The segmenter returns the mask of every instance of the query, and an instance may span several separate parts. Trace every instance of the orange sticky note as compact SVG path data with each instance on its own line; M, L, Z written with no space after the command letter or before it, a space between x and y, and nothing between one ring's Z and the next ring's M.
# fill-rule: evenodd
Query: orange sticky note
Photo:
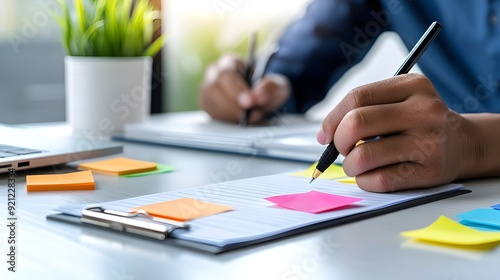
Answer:
M164 218L183 222L184 221L195 219L228 211L233 210L233 208L228 206L208 202L190 198L182 198L178 199L157 203L147 205L133 209L133 211L144 210L154 217Z
M34 175L26 175L26 183L27 191L44 191L67 190L91 190L95 189L95 183L91 171L82 171L78 172L75 172L63 174Z
M137 160L120 157L121 158L116 158L107 160L85 163L80 164L78 167L81 169L93 170L94 171L114 175L123 175L156 170L157 166L156 163Z

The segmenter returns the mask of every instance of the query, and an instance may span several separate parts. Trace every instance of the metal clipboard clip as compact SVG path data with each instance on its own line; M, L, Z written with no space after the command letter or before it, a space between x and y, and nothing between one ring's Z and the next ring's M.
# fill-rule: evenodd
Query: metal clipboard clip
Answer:
M124 212L106 209L99 206L91 206L82 210L82 222L120 231L136 234L160 240L167 238L172 231L179 228L188 229L189 225L185 223L151 216L146 210L140 210L133 212Z

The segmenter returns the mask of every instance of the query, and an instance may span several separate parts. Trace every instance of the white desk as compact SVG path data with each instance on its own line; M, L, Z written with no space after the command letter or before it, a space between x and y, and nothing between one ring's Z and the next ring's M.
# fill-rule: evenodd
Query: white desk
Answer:
M78 203L95 203L213 183L222 180L231 180L307 168L308 164L217 153L125 143L123 156L173 165L177 168L175 172L131 179L95 174L96 191L27 193L24 184L25 173L16 174L18 230L16 236L18 244L16 273L7 272L7 175L0 176L0 209L2 224L0 228L0 251L3 256L0 268L0 279L280 279L432 279L449 280L478 279L496 279L500 272L500 248L485 252L441 247L407 242L405 238L399 236L399 232L428 226L441 214L453 218L456 214L480 207L487 207L500 202L500 179L488 179L463 182L472 193L435 202L345 225L315 231L216 255L156 241L136 238L113 232L50 221L45 218L56 206ZM234 164L242 169L234 172Z

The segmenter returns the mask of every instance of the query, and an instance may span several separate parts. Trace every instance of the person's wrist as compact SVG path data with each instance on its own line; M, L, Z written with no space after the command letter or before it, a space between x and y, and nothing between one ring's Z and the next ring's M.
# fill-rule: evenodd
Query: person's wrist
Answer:
M456 159L460 164L459 172L456 179L462 179L473 178L482 176L487 169L490 161L485 145L481 126L473 116L465 114L461 116L457 114L460 119L459 128L461 130L459 138L460 143L459 150L460 158Z
M498 176L500 173L500 143L498 140L500 137L500 114L480 113L482 114L466 114L462 115L469 125L468 138L469 154L471 158L464 157L460 159L468 164L467 170L464 170L462 178L486 177L493 176Z

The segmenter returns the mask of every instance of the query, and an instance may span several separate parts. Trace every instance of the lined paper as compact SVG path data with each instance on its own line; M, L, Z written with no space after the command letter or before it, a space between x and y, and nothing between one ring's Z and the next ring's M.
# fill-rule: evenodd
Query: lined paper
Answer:
M103 208L121 211L128 211L139 206L186 197L229 206L235 210L194 220L189 222L190 230L178 229L172 232L171 237L189 241L197 242L216 246L220 246L274 236L295 229L322 222L340 218L355 214L382 208L438 193L462 188L462 185L452 184L434 188L384 194L366 192L352 185L343 184L333 181L321 180L309 185L309 178L296 177L285 174L258 177L209 185L183 190L154 194L100 204ZM263 198L289 193L307 192L313 190L338 195L361 198L362 200L356 203L356 207L348 207L334 211L315 214L280 208ZM59 211L69 215L80 216L84 205L61 207Z

